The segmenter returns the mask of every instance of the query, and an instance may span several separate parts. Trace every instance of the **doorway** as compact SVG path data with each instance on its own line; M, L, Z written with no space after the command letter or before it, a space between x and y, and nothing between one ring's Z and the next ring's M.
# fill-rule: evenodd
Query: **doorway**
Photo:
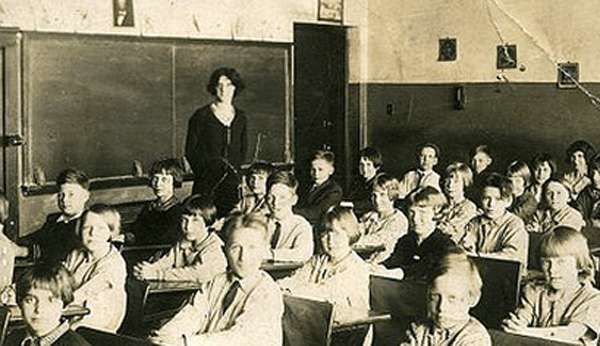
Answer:
M301 184L307 184L310 179L310 157L313 152L320 149L333 151L336 156L336 168L335 179L342 186L347 187L350 171L348 166L349 162L348 127L346 121L346 99L348 78L347 65L347 38L346 27L308 24L294 24L294 148L296 168L296 173Z

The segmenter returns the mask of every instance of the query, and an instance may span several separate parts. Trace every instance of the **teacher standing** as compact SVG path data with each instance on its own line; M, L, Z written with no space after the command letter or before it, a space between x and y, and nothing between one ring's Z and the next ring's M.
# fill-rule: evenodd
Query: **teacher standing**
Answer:
M235 98L245 87L240 75L234 68L222 67L215 70L211 75L206 88L208 92L214 96L213 102L198 109L189 120L187 133L185 155L190 164L195 176L193 192L213 197L220 216L226 215L235 205L239 199L238 188L241 179L238 173L240 165L244 160L247 152L247 118L242 110L234 106L233 102Z

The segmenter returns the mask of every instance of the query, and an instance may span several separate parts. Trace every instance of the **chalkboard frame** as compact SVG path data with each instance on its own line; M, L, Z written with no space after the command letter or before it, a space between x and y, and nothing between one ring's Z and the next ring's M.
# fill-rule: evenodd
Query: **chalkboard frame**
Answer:
M30 77L31 69L26 58L29 40L58 39L79 39L83 40L95 38L113 40L118 42L155 43L170 44L173 48L207 44L220 46L249 47L270 47L283 48L285 52L284 70L285 74L284 78L285 86L283 103L285 111L284 117L283 160L275 164L288 164L293 163L293 150L292 146L293 140L292 102L293 84L291 75L293 60L293 43L283 42L241 41L211 39L202 39L163 37L150 37L107 34L79 34L51 32L42 32L22 31L23 39L21 64L22 76L22 101L21 124L26 145L21 148L21 190L24 196L31 196L55 193L57 189L56 183L50 180L41 185L35 183L34 178L33 147L27 144L31 138L31 107L32 97L29 92L31 82ZM96 190L125 187L140 186L147 184L147 176L138 177L131 175L118 175L105 177L91 177L91 190ZM177 143L173 144L172 156L176 156ZM189 181L194 177L188 174L184 180ZM176 110L172 107L173 117ZM175 134L172 141L176 141Z

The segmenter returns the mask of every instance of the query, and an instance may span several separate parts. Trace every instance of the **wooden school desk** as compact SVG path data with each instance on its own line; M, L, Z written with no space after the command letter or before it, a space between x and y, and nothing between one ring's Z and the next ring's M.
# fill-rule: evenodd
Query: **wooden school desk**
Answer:
M361 245L357 246L353 246L352 248L361 258L365 259L365 260L369 258L374 254L385 250L385 246L383 245L365 245L359 246Z
M532 336L519 335L505 332L497 330L493 330L487 329L490 335L494 346L561 346L576 345L580 345L580 343L567 343L553 340L531 337Z
M289 276L297 269L303 266L305 262L293 261L275 261L270 260L262 262L261 269L265 271L271 275L275 280L283 278Z

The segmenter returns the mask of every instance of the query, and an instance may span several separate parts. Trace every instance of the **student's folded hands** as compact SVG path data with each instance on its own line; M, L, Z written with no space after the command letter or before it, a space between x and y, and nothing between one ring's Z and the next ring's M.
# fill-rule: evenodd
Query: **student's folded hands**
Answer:
M151 263L145 261L140 263L139 263L134 266L133 271L134 277L139 280L148 280L157 277L156 269L152 267Z
M502 329L507 332L520 333L524 332L528 325L527 321L519 317L515 314L514 313L510 313L508 318L503 321L502 324Z

